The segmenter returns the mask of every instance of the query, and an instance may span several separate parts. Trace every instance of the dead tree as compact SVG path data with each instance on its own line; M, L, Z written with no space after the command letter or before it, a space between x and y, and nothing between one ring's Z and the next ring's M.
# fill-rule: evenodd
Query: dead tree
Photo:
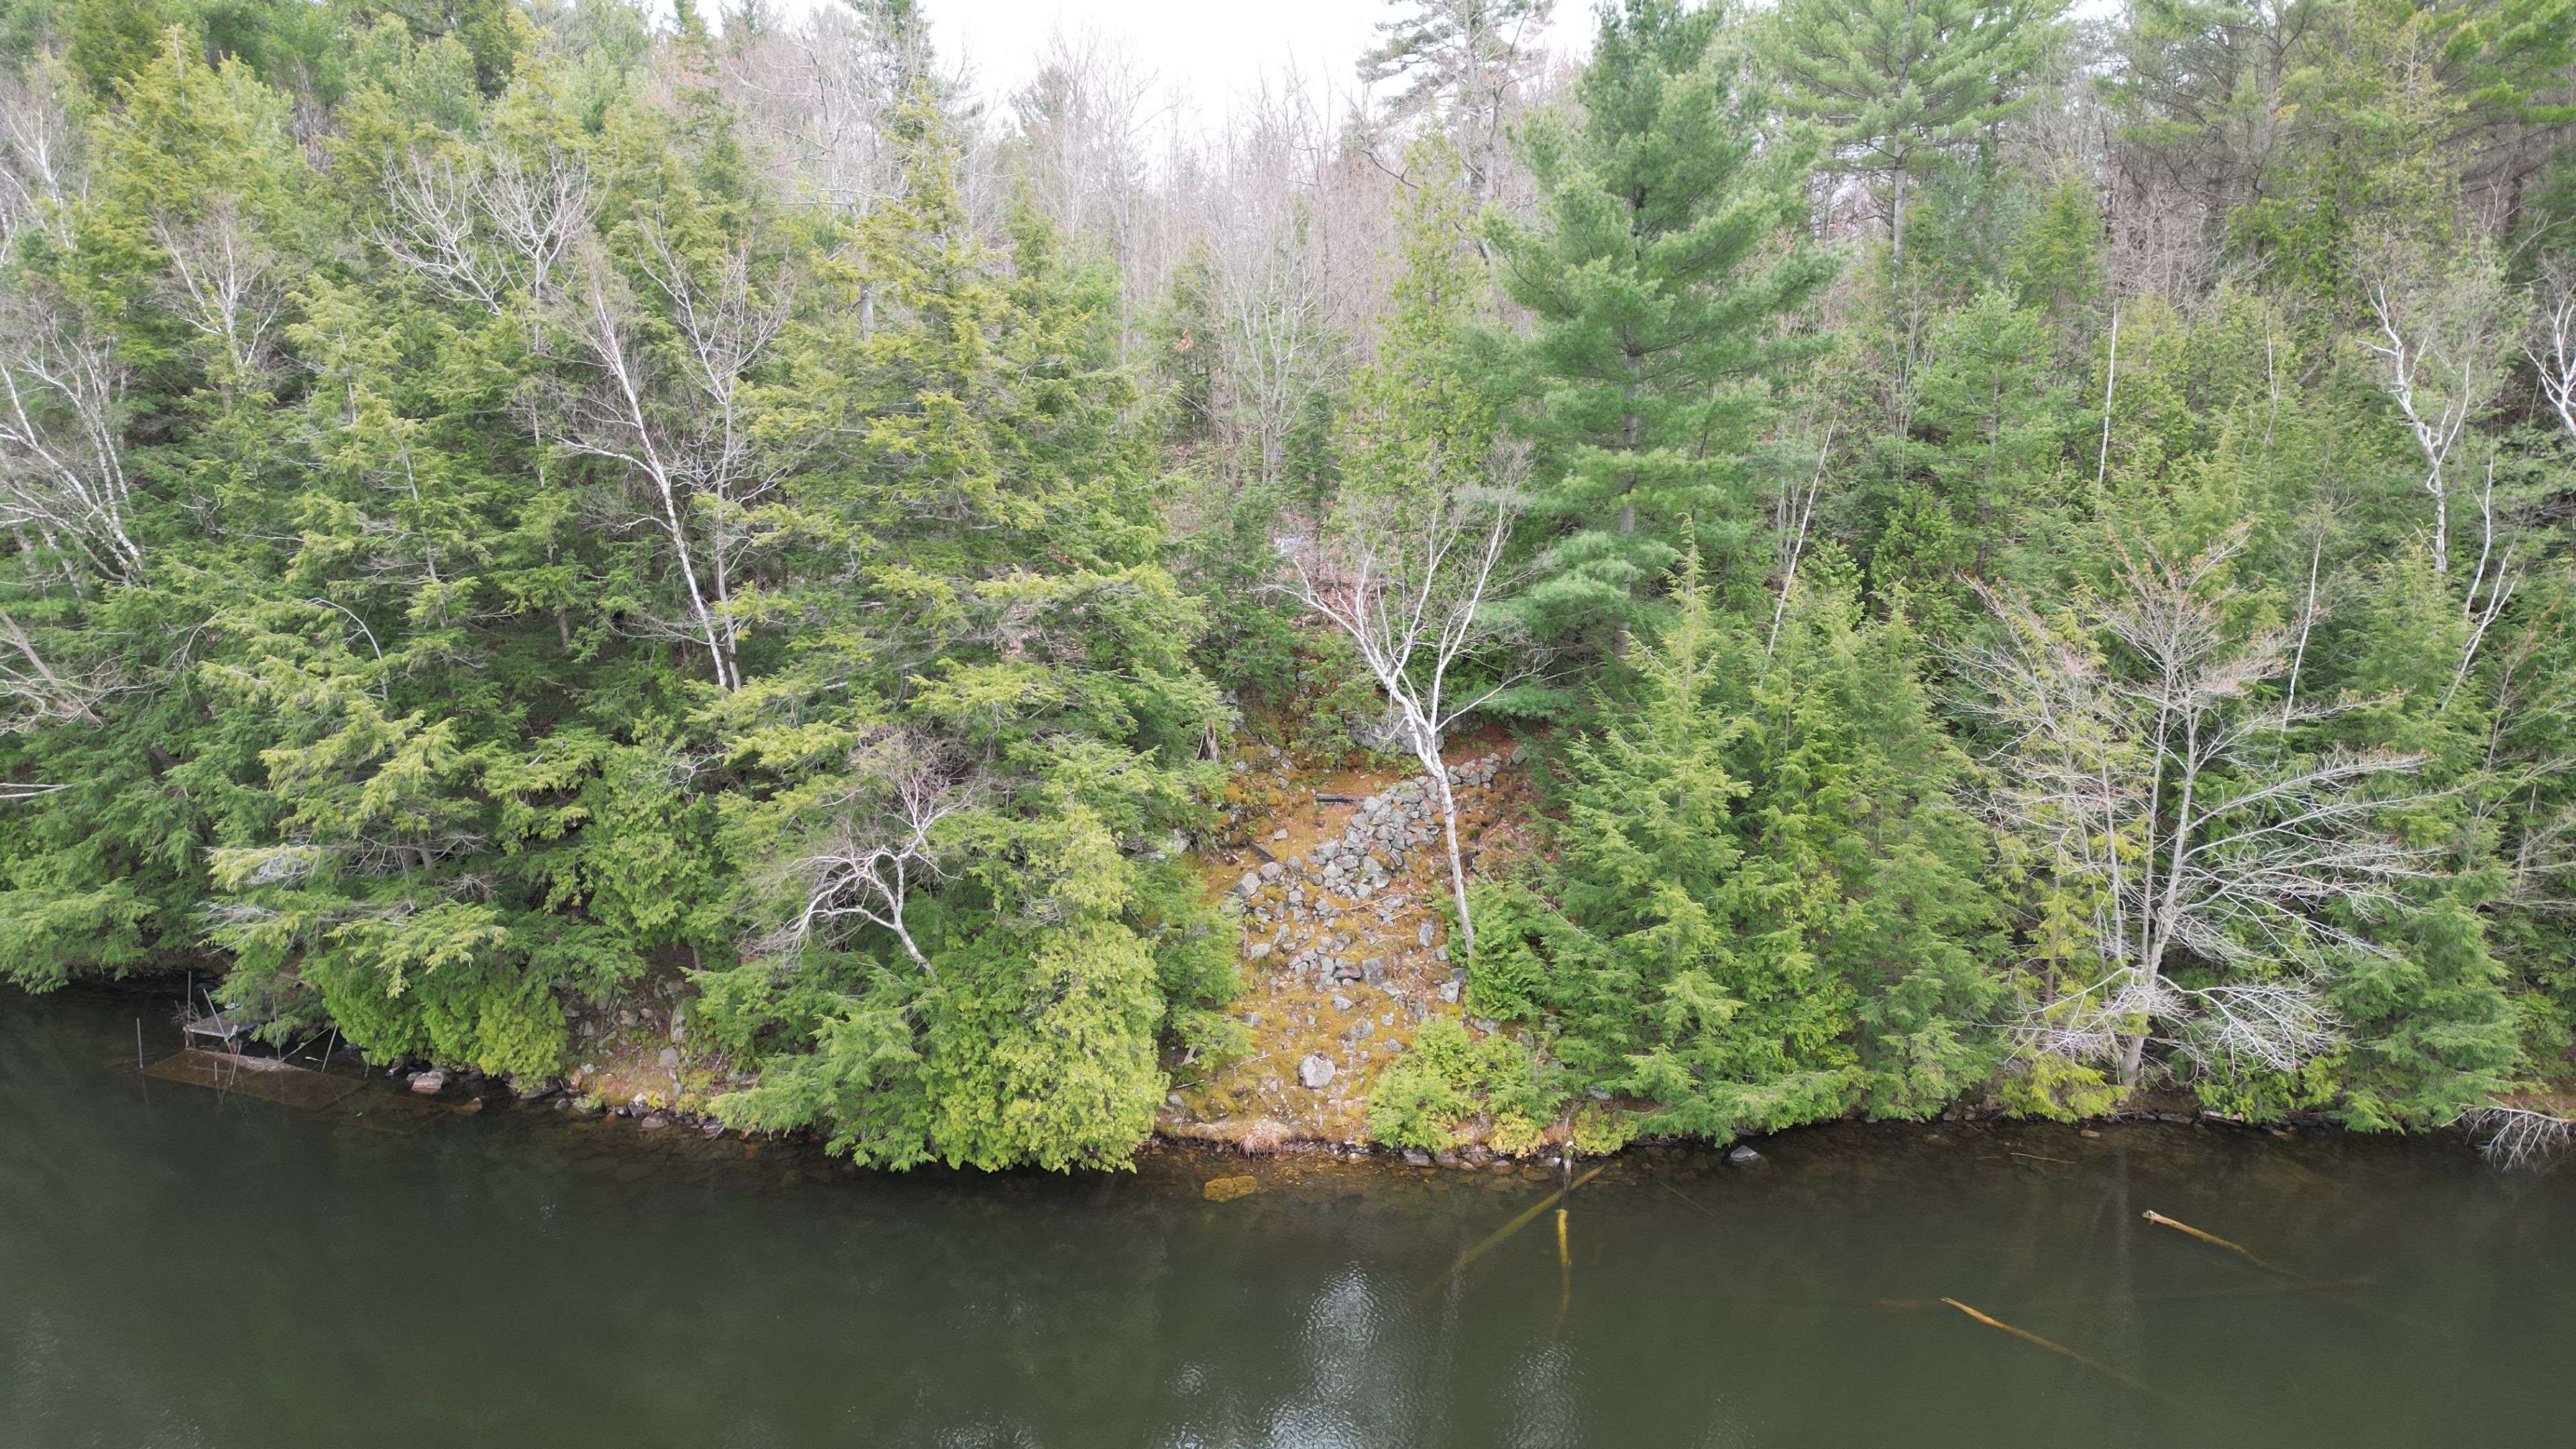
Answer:
M38 542L58 557L82 560L98 576L121 584L142 582L145 555L128 527L133 494L124 459L125 394L131 369L118 357L117 338L88 325L70 305L35 289L15 297L0 296L0 528Z
M1518 633L1491 610L1503 582L1500 573L1516 512L1508 497L1483 490L1443 488L1436 478L1414 498L1356 502L1332 521L1317 544L1293 557L1295 580L1286 586L1300 602L1346 635L1397 717L1399 735L1431 782L1442 813L1447 860L1463 946L1472 957L1474 941L1453 791L1442 752L1446 733L1460 720L1534 673L1534 659L1525 647L1516 650L1482 685L1461 694L1456 676L1466 660L1490 660L1498 647L1519 643Z
M794 955L819 936L833 942L849 921L873 925L892 935L915 966L935 976L935 969L909 929L905 913L914 890L948 876L946 843L938 838L942 824L974 801L974 789L927 738L891 731L871 739L852 754L848 779L818 798L803 814L815 823L812 835L786 866L803 900L793 919L759 943L759 954Z
M634 266L646 281L639 298L601 249L589 248L564 323L592 377L570 400L562 450L619 464L648 491L647 520L663 534L687 600L688 618L679 626L706 650L718 689L730 691L742 685L738 654L741 620L735 605L759 531L756 511L782 483L788 464L782 451L757 440L749 397L754 374L785 326L790 308L783 290L767 290L754 279L754 255L738 245L709 267L678 253L660 226L645 225ZM670 341L650 342L635 309L649 305L657 310Z
M2399 883L2432 874L2430 856L2381 826L2387 812L2426 797L2397 787L2422 757L2388 752L2297 753L2293 733L2326 711L2268 700L2265 687L2285 670L2288 643L2280 630L2240 633L2229 625L2234 590L2222 575L2246 537L2241 528L2197 556L2176 558L2150 546L2123 546L2114 590L2073 610L2071 623L2017 595L1989 592L2001 641L1962 656L1982 690L1981 705L2004 734L1991 806L1999 826L2078 903L2095 969L2090 980L2059 985L2028 1026L2038 1050L2114 1062L2124 1084L2137 1081L2150 1039L2203 1064L2250 1061L2285 1071L2332 1045L2337 1031L2317 986L2336 960L2384 951L2352 922L2393 903ZM2171 978L2176 962L2208 964L2233 979L2209 988L2183 988Z
M2532 364L2545 403L2550 407L2571 444L2576 444L2576 264L2555 260L2547 268L2537 288L2537 304L2525 345L2526 356Z
M2363 334L2362 346L2381 363L2382 382L2424 461L2423 487L2433 505L2432 558L2436 571L2449 571L2453 462L2473 424L2489 410L2505 377L2504 352L2519 328L2495 258L2484 250L2446 270L2426 261L2401 259L2380 262L2365 287L2377 334Z

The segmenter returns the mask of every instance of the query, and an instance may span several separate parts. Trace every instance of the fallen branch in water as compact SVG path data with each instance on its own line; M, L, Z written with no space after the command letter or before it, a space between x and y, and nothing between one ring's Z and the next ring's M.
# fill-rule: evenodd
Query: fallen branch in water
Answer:
M2271 1263L2239 1244L2168 1217L2149 1209L2141 1215L2148 1221L2171 1228L2209 1244L2237 1253L2251 1263L2263 1269L2289 1278L2298 1279L2305 1277Z
M2269 1281L2237 1287L2165 1292L2093 1294L2016 1295L2001 1301L2001 1305L2023 1308L2047 1307L2073 1307L2094 1308L2116 1305L2197 1302L2253 1297L2270 1297L2298 1293L2323 1293L2367 1287L2374 1281L2369 1276L2337 1279L2305 1279ZM1943 1298L1874 1298L1866 1301L1869 1307L1891 1310L1917 1310L1942 1306L1950 1301ZM1737 1296L1734 1301L1754 1301Z
M2131 1376L2058 1343L2016 1326L1997 1319L1953 1298L1943 1297L1939 1301L1984 1324L2071 1359L2106 1375L2134 1390L2143 1391L2143 1385Z
M1470 1263L1528 1225L1533 1220L1606 1170L1606 1165L1592 1168L1566 1186L1529 1208L1479 1243L1462 1253L1447 1274L1428 1287L1422 1296L1426 1297L1441 1284L1456 1278Z
M2528 1108L2491 1106L2464 1111L2455 1121L2489 1134L2480 1145L2480 1152L2497 1165L2510 1170L2541 1165L2555 1159L2576 1137L2576 1120Z

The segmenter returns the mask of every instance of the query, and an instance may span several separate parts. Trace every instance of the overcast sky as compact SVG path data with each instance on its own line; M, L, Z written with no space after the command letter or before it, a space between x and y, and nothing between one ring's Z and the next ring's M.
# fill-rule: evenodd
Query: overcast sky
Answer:
M1292 62L1312 83L1353 90L1355 61L1378 39L1375 25L1393 13L1385 0L924 0L936 44L949 63L970 62L979 93L998 102L1027 81L1046 38L1057 29L1076 36L1089 32L1126 45L1140 64L1169 90L1186 94L1203 120L1223 115L1232 99ZM1560 0L1559 17L1546 43L1560 48L1588 27L1589 5L1582 0Z

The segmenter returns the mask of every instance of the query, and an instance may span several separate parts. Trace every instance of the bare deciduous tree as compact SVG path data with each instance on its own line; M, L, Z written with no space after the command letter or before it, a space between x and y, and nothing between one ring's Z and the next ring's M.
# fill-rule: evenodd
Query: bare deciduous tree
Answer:
M2361 343L2382 365L2382 380L2424 462L2423 487L2433 505L2431 552L2436 571L2447 572L2450 566L2452 465L2471 427L2493 404L2505 376L2504 353L2521 329L2514 301L2492 252L2483 248L2451 265L2442 265L2387 247L2371 262L2365 288L2378 332Z
M915 966L932 975L936 971L908 928L905 912L914 889L947 877L947 847L936 838L942 823L974 802L974 789L927 738L901 731L885 731L867 741L853 754L851 782L818 800L810 811L822 821L806 849L786 865L804 900L799 914L759 944L764 954L792 954L820 935L829 939L848 921L869 923L892 934Z
M69 246L70 216L63 203L79 194L82 178L75 159L77 132L54 87L41 70L21 74L0 74L0 261L14 254L23 229L42 226L52 233L57 244Z
M2576 444L2576 264L2561 260L2550 262L2536 288L2536 305L2524 350L2536 373L2544 402L2551 408L2571 444Z
M1133 345L1136 314L1151 301L1145 289L1161 279L1151 274L1145 253L1154 207L1146 164L1148 131L1170 108L1155 101L1152 81L1123 50L1095 34L1069 36L1059 31L1045 43L1036 78L1014 98L1019 174L1036 205L1065 235L1091 239L1116 266L1121 279L1119 329L1122 345Z
M641 225L637 268L647 280L668 343L648 343L628 290L603 251L593 246L583 260L580 288L564 320L593 376L569 401L564 450L620 464L649 489L650 523L664 534L689 605L685 627L706 650L719 689L740 687L738 599L747 559L761 536L757 510L783 480L790 460L755 438L749 396L751 377L784 327L791 308L782 277L770 291L755 281L756 262L748 246L736 246L707 268L678 251L664 226Z
M1534 654L1520 648L1478 688L1461 694L1456 676L1463 662L1518 640L1515 631L1489 608L1504 582L1499 574L1516 511L1508 496L1488 490L1456 488L1434 479L1412 500L1365 500L1347 507L1312 548L1294 555L1295 580L1286 586L1301 603L1347 635L1394 712L1402 741L1426 774L1442 812L1446 852L1463 945L1471 957L1475 941L1457 829L1457 807L1442 750L1447 733L1457 722L1535 672Z
M118 357L116 339L91 327L67 305L40 293L0 297L0 528L41 541L48 551L80 557L101 576L122 583L139 583L144 575L144 553L128 529L132 492L123 453L124 401L130 370Z
M472 158L414 152L387 169L386 190L391 222L377 231L378 244L450 298L499 316L518 301L542 304L553 300L558 290L556 271L590 226L594 187L586 163L558 147L546 146L529 160L503 150Z
M2240 633L2228 623L2235 592L2223 574L2245 539L2241 528L2194 557L2176 558L2150 546L2123 546L2115 591L2060 621L2017 596L1989 592L2001 639L1962 658L1983 689L1982 706L2005 734L1992 806L1999 824L2078 904L2097 978L2054 986L2030 1030L2042 1051L2115 1061L2122 1082L2137 1081L2149 1039L2168 1041L2193 1061L2254 1060L2279 1070L2293 1067L2334 1042L2333 1020L2313 984L2337 957L2383 950L2346 921L2392 903L2396 884L2431 872L2429 855L2380 827L2386 811L2422 797L2391 788L2422 759L2392 752L2297 754L2289 734L2324 711L2268 702L2262 691L2284 668L2288 646L2280 630ZM2170 974L2185 959L2237 977L2206 989L2182 989Z
M231 198L222 198L195 218L184 221L156 217L151 228L154 240L168 258L169 274L161 292L180 318L204 340L216 362L217 383L228 393L268 371L270 337L286 301L277 277L277 260Z

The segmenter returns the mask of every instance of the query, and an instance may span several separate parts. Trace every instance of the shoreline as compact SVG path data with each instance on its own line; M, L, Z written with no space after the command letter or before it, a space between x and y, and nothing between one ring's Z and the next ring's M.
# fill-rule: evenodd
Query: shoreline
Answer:
M1914 1129L1938 1145L1945 1131L1960 1129L2063 1131L2083 1139L2139 1129L2200 1128L2283 1141L2326 1138L2433 1145L2448 1142L2480 1154L2473 1130L2460 1123L2429 1131L2379 1133L2356 1130L2321 1112L2298 1113L2274 1122L2256 1122L2153 1099L2131 1110L2065 1121L1958 1107L1926 1120L1835 1117L1720 1143L1704 1138L1640 1137L1607 1154L1573 1154L1575 1162L1620 1164L1675 1151L1750 1164L1768 1158L1776 1143L1816 1132L1847 1130L1892 1134ZM408 1102L424 1109L472 1116L494 1110L632 1125L635 1142L693 1140L783 1148L810 1155L833 1170L900 1178L904 1172L860 1167L823 1149L824 1136L812 1130L754 1133L726 1126L691 1099L608 1101L559 1079L525 1090L500 1078L464 1071L365 1064L354 1078L346 1070L356 1050L343 1047L328 1076L365 1084L380 1093L371 1100ZM1136 1147L1123 1171L1134 1172L1139 1159L1168 1152L1202 1158L1211 1164L1279 1159L1435 1169L1441 1172L1563 1171L1569 1155L1560 1142L1517 1155L1472 1141L1439 1153L1295 1130L1290 1124L1188 1121L1165 1115ZM77 982L49 994L14 993L31 1002L82 998L126 1008L145 1001L165 1008L181 999L162 982L130 979L118 982ZM414 1091L409 1081L433 1071L444 1079L436 1091ZM994 1176L1037 1169L1013 1168L991 1173L942 1165L939 1170ZM315 1067L286 1061L289 1071L314 1073ZM152 1053L155 1066L174 1057L165 1050Z

